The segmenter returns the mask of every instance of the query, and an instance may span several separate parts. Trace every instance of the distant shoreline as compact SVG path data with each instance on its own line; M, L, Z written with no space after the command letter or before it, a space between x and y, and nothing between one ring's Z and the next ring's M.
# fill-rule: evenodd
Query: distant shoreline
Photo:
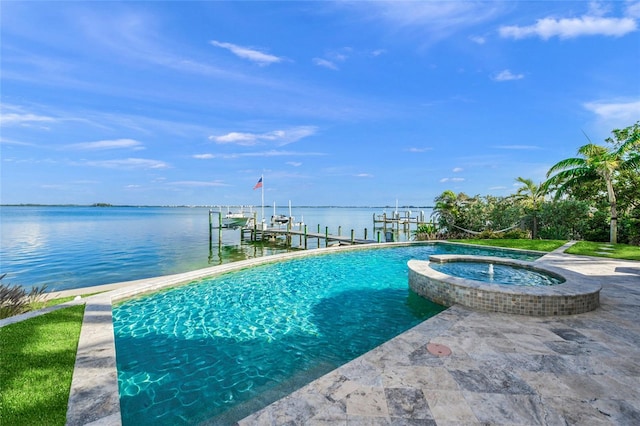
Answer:
M232 207L242 207L239 205L113 205L104 203L86 204L37 204L25 203L23 204L0 204L0 207L84 207L107 208L209 208ZM323 205L308 206L304 205L296 205L295 208L343 208L347 209L360 208L371 208L386 209L390 208L407 209L432 209L434 206L418 206L410 205L394 206L390 205L382 206L345 206ZM275 206L283 208L289 206ZM272 206L264 206L268 207Z

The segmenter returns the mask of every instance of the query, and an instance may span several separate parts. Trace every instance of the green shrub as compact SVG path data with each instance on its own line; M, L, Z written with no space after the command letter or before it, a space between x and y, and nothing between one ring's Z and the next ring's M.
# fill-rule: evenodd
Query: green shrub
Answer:
M531 237L530 232L526 230L520 229L513 229L503 233L503 238L508 239L530 239Z
M626 217L619 220L618 225L618 242L622 243L626 243L630 245L640 246L640 218Z
M559 201L543 203L538 214L538 237L545 239L555 239L559 240L566 239L582 239L585 229L585 223L584 219L590 217L590 205L584 202L569 200L561 200Z
M583 219L584 228L581 236L583 240L598 242L607 242L610 238L610 214L605 211L598 210L593 212L587 217Z
M555 225L553 226L547 226L539 230L538 234L539 238L544 239L554 240L567 239L572 239L573 237L572 231L569 227L561 225Z
M499 239L503 238L503 234L498 232L495 232L491 230L485 230L475 235L474 234L474 239Z
M416 240L422 241L431 240L437 239L438 236L437 227L434 223L424 223L419 225L414 233Z

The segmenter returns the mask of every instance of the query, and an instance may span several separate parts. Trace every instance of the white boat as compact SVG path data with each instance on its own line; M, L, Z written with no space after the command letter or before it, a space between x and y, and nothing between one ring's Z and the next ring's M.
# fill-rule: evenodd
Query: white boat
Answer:
M284 215L280 214L278 215L274 215L271 217L271 221L272 225L284 225L288 223L290 218Z
M236 228L248 226L249 223L253 221L254 217L253 211L252 207L247 213L242 205L238 211L231 211L229 206L227 208L227 212L221 219L222 227L229 228Z

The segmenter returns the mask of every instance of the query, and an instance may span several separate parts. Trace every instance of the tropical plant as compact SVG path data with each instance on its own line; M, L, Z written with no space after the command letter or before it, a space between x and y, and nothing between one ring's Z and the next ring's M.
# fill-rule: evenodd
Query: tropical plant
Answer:
M482 198L486 204L486 212L485 229L489 229L500 233L514 229L521 224L523 214L521 205L510 197L504 197L486 196Z
M542 184L535 184L531 179L527 179L522 177L519 177L515 180L524 186L519 187L517 193L512 197L521 203L526 211L531 213L532 223L532 228L531 239L537 239L538 219L538 214L541 203L545 201L546 191Z
M476 235L483 231L502 231L512 229L521 222L522 208L509 197L482 196L478 195L471 197L463 193L456 194L448 189L435 199L436 204L432 214L439 226L440 231L450 238L471 234Z
M457 196L452 190L447 190L435 198L435 205L432 212L431 217L436 220L441 231L447 233L452 231L452 228L458 213Z
M545 202L541 204L538 217L539 225L539 230L538 237L544 239L562 240L583 238L586 232L587 220L593 213L591 206L587 202L575 200L557 200L553 202Z
M617 208L616 195L614 187L617 177L621 171L636 169L640 166L640 121L625 129L612 131L615 139L608 138L607 142L613 143L613 148L589 143L579 148L578 153L581 157L568 158L557 163L550 168L547 174L548 180L542 184L545 192L552 188L556 190L556 199L574 187L582 185L588 182L597 181L604 183L610 208L610 243L617 243Z
M5 318L23 313L29 310L29 304L42 300L47 286L32 288L30 292L28 292L22 287L14 285L0 284L0 319ZM3 274L0 278L0 281L7 275Z
M416 240L422 241L433 240L437 239L438 236L437 227L434 223L423 223L419 225L414 233Z

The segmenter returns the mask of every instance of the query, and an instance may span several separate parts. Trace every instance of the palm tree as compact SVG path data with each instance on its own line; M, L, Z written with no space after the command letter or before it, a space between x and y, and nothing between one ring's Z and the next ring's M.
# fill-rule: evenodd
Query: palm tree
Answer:
M611 215L610 226L610 242L615 244L617 240L617 217L616 196L614 188L615 179L620 171L637 168L640 164L640 155L638 151L640 147L640 121L624 133L628 139L619 142L619 146L610 149L606 147L590 143L579 148L578 153L582 157L570 158L561 161L550 168L547 174L548 180L542 184L546 191L551 187L556 187L556 199L571 188L595 180L603 181L606 186ZM616 137L620 134L619 130L612 131Z
M437 218L438 224L441 230L444 229L446 232L450 232L453 224L458 213L457 198L456 194L452 190L447 190L435 198L435 204L431 216Z
M543 202L546 194L546 190L542 184L538 185L536 184L530 179L519 177L515 180L522 184L513 198L523 203L524 207L532 209L532 217L533 221L532 228L532 240L537 238L537 213L540 203Z

